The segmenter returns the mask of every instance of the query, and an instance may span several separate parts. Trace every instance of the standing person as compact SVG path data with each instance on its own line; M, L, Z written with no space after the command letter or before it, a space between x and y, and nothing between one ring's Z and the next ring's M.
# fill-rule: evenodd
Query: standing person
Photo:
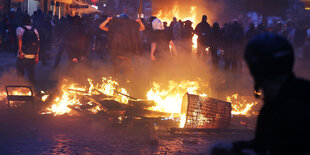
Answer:
M267 31L263 23L259 23L257 29L257 34L260 34L268 32Z
M172 39L173 38L169 32L168 30L165 30L163 25L159 19L154 19L152 22L152 27L153 31L151 37L151 51L150 55L151 57L151 61L164 60L168 59L170 56L170 50L169 45L171 46L173 54L176 56L177 56L177 51L175 47L174 43Z
M82 28L82 21L80 17L78 16L74 16L72 20L72 24L69 30L67 31L65 39L65 50L67 53L69 60L72 64L83 63L87 63L90 50L90 39L86 32L86 30Z
M303 58L303 48L305 43L307 32L306 28L303 25L303 23L297 23L296 26L296 28L293 39L293 45L295 49L296 57L300 59Z
M211 27L207 21L207 16L205 15L202 16L202 21L197 25L194 31L195 34L198 35L197 56L200 57L204 55L206 55L205 50L208 46L209 48L209 36L207 35L210 35Z
M190 20L186 20L188 21L185 21L184 28L182 34L182 43L183 49L184 49L186 54L189 56L191 55L192 51L192 41L193 33L192 22Z
M115 76L120 76L121 73L128 75L127 77L131 76L134 71L132 60L135 56L139 56L142 52L142 44L140 32L145 30L145 27L141 20L142 19L130 20L127 14L122 14L117 20L109 16L105 21L101 23L99 27L103 30L108 32L108 48L113 66L114 68L114 72ZM109 26L106 25L109 23ZM128 79L123 79L126 80Z
M28 73L29 80L34 86L35 84L35 66L39 61L39 34L37 30L32 26L31 17L28 15L26 15L23 20L23 26L17 28L16 33L18 40L18 54L17 63L16 65L18 73L20 76L24 76L24 71L25 69Z
M271 32L279 35L283 35L283 25L279 20L276 25L274 27Z
M212 26L210 35L212 39L210 41L210 48L212 60L212 62L214 69L218 69L219 63L219 57L217 51L219 50L220 44L222 40L222 35L219 24L216 22L212 24L214 25Z
M309 152L308 148L310 133L310 126L306 122L310 121L309 109L310 107L310 95L309 97L310 82L295 77L293 72L294 58L294 51L292 45L284 38L278 35L269 33L259 35L249 42L245 50L244 57L247 63L252 76L253 76L255 84L254 88L256 92L262 89L264 104L260 111L257 122L254 140L248 141L240 141L224 145L223 144L215 146L212 150L211 155L241 154L251 154L250 151L254 154L266 155L305 154L305 152Z
M71 23L70 18L61 17L60 21L57 25L56 28L57 36L59 40L58 48L56 52L54 53L57 53L54 64L53 68L57 68L60 63L62 56L65 50L66 33L69 27L71 27ZM70 17L72 16L67 16Z
M241 25L241 24L236 21L232 24L232 34L233 32L232 38L231 61L232 72L237 72L237 71L241 72L242 70L242 50L240 50L244 45L243 46L244 40L244 31Z
M225 25L224 23L224 28L222 29L223 41L224 57L225 64L224 66L224 70L229 71L231 71L231 67L233 54L234 54L232 49L233 45L233 39L234 33L232 29L232 24L230 23L226 23Z
M180 20L174 24L173 27L172 32L173 30L173 38L174 42L178 42L181 38L182 28L183 24L182 26L182 21Z
M257 35L257 29L256 31L254 23L250 23L249 26L249 27L245 34L246 41L250 41L253 37Z
M49 48L51 36L50 36L52 28L51 19L50 17L45 15L42 11L43 10L38 9L36 14L37 15L33 17L33 23L34 27L36 27L40 35L40 48L41 46L40 53L40 58L43 64L43 65L47 65L47 52Z
M173 29L175 24L178 24L177 18L175 17L173 17L173 21L172 21L169 26L172 30Z
M107 18L106 14L105 16L101 17L98 16L96 20L95 18L95 24L97 28L96 28L94 40L94 44L95 50L102 60L105 60L107 55L108 55L107 47L108 37L108 32L104 31L102 31L99 27L100 24L107 19Z
M8 27L7 29L8 33L8 37L9 47L10 52L16 52L17 46L16 39L17 41L16 34L16 30L18 26L21 26L17 24L19 23L18 22L16 18L16 14L14 10L15 9L11 9L9 13Z

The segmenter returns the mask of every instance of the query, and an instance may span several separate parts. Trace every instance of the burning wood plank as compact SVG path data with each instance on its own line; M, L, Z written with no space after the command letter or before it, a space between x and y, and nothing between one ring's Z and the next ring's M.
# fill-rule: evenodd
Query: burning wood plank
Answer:
M108 111L106 107L105 107L99 102L92 98L88 96L83 96L88 99L97 105L103 110L101 111L107 112Z
M151 117L155 118L170 117L171 115L171 113L168 113L156 111L149 110L141 108L131 107L133 106L128 106L126 110L126 114L125 114L126 116L137 117Z
M156 105L154 101L146 101L142 100L138 101L131 101L131 99L128 103L128 104L137 108L148 108Z
M126 97L134 100L138 100L138 99L125 94L117 91L115 89L114 91L115 93Z

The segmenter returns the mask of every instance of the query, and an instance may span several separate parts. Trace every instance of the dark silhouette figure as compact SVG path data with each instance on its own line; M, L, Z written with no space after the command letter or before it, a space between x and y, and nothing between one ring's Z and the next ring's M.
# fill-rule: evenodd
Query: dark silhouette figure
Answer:
M195 34L198 35L197 56L200 57L203 55L205 55L206 48L209 47L210 43L209 38L210 40L210 36L211 27L207 21L207 16L205 15L203 15L202 20L196 27L194 31Z
M65 49L67 53L70 62L71 61L73 63L82 63L80 62L86 63L88 60L90 49L90 39L85 30L85 29L82 28L82 19L78 16L74 16L72 20L72 25L70 29L70 30L67 31L65 39Z
M184 22L184 26L182 34L182 46L185 52L189 55L192 53L192 41L193 33L192 22L189 20L188 20Z
M310 127L308 123L310 120L309 110L310 106L310 95L309 97L310 82L295 77L293 72L294 56L293 46L284 38L275 34L266 33L258 36L249 42L246 48L244 56L255 82L255 91L262 91L264 98L264 104L258 117L255 138L251 141L243 141L235 142L229 147L220 147L215 146L211 154L242 154L247 149L258 154L277 154L304 154L308 152L308 148L310 133Z
M216 22L212 24L214 25L212 26L210 35L212 39L210 41L210 48L212 60L213 67L218 70L219 60L218 52L222 38L222 35L219 24Z
M24 76L25 69L27 71L29 80L35 87L35 66L39 61L39 44L40 40L38 31L33 26L31 21L31 17L28 15L24 17L22 26L17 28L16 32L18 43L18 56L16 65L18 73L20 76Z
M249 25L249 29L246 31L245 36L247 41L251 40L253 37L257 35L257 31L255 27L254 23L250 23Z

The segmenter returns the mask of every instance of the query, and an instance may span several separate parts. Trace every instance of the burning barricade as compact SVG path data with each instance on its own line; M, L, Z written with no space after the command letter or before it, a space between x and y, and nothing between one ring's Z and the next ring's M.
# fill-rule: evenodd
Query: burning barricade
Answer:
M121 123L129 119L148 119L157 124L165 124L164 121L171 123L165 127L181 128L216 129L228 128L231 123L231 119L237 118L241 116L254 115L251 111L256 102L249 102L243 97L237 94L230 96L224 101L208 97L206 94L200 92L207 92L202 90L200 80L193 81L185 80L178 82L172 80L165 84L158 82L153 82L152 86L146 94L146 99L140 99L130 96L127 90L119 85L119 83L110 77L103 77L99 82L88 78L87 83L83 84L66 79L62 82L60 88L46 92L42 91L37 96L36 105L40 115L50 115L55 117L60 116L77 116L98 115L102 114L111 121ZM20 94L22 97L30 93L17 89L11 92L16 95ZM5 92L1 91L0 94L2 100L5 100L7 97ZM240 120L240 124L247 124L245 120ZM11 104L17 106L19 104Z

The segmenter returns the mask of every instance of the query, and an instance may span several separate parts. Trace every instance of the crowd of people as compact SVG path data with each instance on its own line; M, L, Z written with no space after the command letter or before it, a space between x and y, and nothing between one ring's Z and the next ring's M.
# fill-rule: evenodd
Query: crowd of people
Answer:
M194 55L204 62L210 57L213 68L234 72L241 72L243 64L242 55L245 44L253 37L261 33L270 32L278 34L288 39L294 46L297 58L306 58L310 57L308 50L310 47L310 27L305 23L293 23L292 21L280 22L267 27L263 23L257 24L251 23L246 27L236 20L228 23L224 23L222 27L216 22L209 24L208 18L205 14L200 22L195 28L190 20L183 21L174 17L172 21L161 21L156 17L152 16L148 19L141 19L136 21L140 27L131 31L138 31L139 38L135 38L134 46L141 46L141 48L134 47L135 52L129 52L133 45L126 45L127 53L134 53L146 58L151 61L155 61L168 60L173 57L188 56ZM12 10L6 15L1 16L0 21L1 50L13 52L18 52L18 40L16 30L25 24L23 22L26 17L31 17L31 25L38 31L40 43L40 61L45 65L49 63L53 63L53 67L57 68L65 52L69 61L73 63L88 63L91 59L92 55L96 54L104 61L108 61L117 64L114 58L120 56L113 56L113 51L123 51L119 49L132 40L121 39L129 29L125 27L122 35L118 35L113 32L107 31L110 19L122 19L129 20L129 17L125 14L112 18L102 14L96 14L84 15L81 17L77 15L73 16L68 15L60 18L50 12L46 14L39 9L30 16L18 8L16 11ZM51 49L52 44L59 45L53 50L55 58L55 62L48 62L51 56L46 52ZM115 46L111 44L112 33L119 40L123 41ZM192 48L193 44L192 39L194 35L198 35L198 44L196 49ZM102 24L107 21L103 27ZM130 35L137 35L131 33Z
M211 25L207 22L208 18L204 15L201 22L193 29L191 21L177 21L176 17L169 25L152 16L148 20L140 19L130 20L126 14L122 14L118 17L110 17L102 15L69 16L58 19L50 13L46 15L40 10L34 12L32 16L21 12L19 8L17 11L11 11L9 15L2 17L0 26L3 49L18 53L17 64L17 71L23 75L25 69L28 73L30 82L35 85L35 66L39 61L39 54L43 64L47 64L47 56L45 52L51 47L51 43L58 43L54 67L58 66L64 52L66 52L70 64L84 63L89 64L91 53L97 53L104 61L108 56L116 72L123 70L130 71L133 67L131 59L138 55L146 57L151 61L169 60L173 57L186 56L192 55L192 38L195 33L198 37L196 56L203 61L211 58L214 69L221 69L220 59L223 58L224 65L223 69L228 71L237 72L241 71L243 56L248 65L255 84L254 89L264 94L264 104L259 115L254 139L250 141L241 141L230 144L220 144L212 149L212 154L296 154L301 154L307 151L307 145L309 134L309 126L305 122L309 121L308 108L309 110L309 96L307 92L310 87L310 82L294 77L293 68L295 56L300 59L308 59L310 30L308 25L304 23L293 24L290 20L284 24L279 22L273 26L266 27L262 24L256 25L251 22L246 30L237 20L226 24L221 28L217 21ZM249 42L244 53L245 42Z

